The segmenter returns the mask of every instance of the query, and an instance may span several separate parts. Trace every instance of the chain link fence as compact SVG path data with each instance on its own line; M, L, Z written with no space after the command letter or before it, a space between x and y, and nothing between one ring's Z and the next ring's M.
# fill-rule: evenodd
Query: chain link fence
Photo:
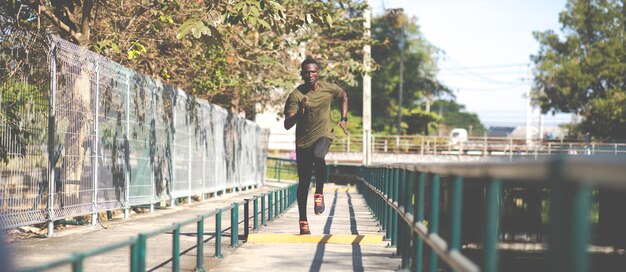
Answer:
M0 229L47 222L65 218L166 201L174 204L176 199L201 195L262 184L265 173L269 132L250 121L238 117L220 107L187 95L180 90L150 78L101 56L55 36L42 36L4 27L0 33L0 209L3 214Z

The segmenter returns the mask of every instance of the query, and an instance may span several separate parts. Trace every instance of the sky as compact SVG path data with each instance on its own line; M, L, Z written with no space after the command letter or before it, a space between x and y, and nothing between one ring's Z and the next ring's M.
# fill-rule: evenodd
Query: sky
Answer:
M526 124L526 93L530 87L529 77L532 66L530 56L538 53L539 45L532 35L532 31L544 31L550 29L559 32L560 26L558 19L559 13L565 9L566 0L370 0L373 16L381 16L385 9L403 8L408 17L416 16L422 33L430 43L443 51L438 64L440 71L437 77L442 83L454 90L458 103L465 105L467 110L478 114L481 121L487 126L522 126ZM555 116L549 114L543 116L543 125L548 128L571 120L571 116L563 114ZM539 126L539 112L536 108L531 115L532 126Z

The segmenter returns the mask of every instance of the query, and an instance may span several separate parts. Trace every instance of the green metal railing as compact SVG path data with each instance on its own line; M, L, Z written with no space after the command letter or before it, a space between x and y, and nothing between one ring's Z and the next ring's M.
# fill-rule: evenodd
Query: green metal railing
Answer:
M626 174L626 163L622 162L556 158L544 161L508 163L453 163L406 165L383 165L367 167L355 166L343 166L345 172L359 172L360 181L357 185L390 244L397 248L396 256L403 258L399 269L417 271L439 271L444 268L459 271L498 271L500 263L498 244L501 238L503 198L504 186L535 186L539 185L549 191L549 206L550 229L547 234L548 238L547 261L550 271L590 271L590 255L587 249L591 235L592 191L600 188L619 189L626 195L624 178ZM465 215L464 206L469 200L484 203L482 216L469 214L471 220L482 220L482 245L480 254L469 257L461 253L463 221ZM468 186L478 186L481 193L468 196ZM464 195L471 198L464 202ZM444 219L445 225L439 220Z
M296 161L291 159L271 157L268 157L267 162L267 170L266 177L274 179L279 182L282 180L297 180L297 174Z
M130 271L137 272L143 272L147 270L146 263L147 251L146 244L147 240L157 235L172 233L172 271L179 271L181 250L180 245L180 234L181 227L195 224L197 237L196 248L196 271L205 271L203 261L205 256L204 245L205 241L204 237L205 225L205 220L211 217L215 217L215 244L214 257L222 258L222 233L229 229L222 229L222 216L224 212L230 211L230 228L231 233L230 246L236 248L239 244L239 225L243 223L244 237L248 236L250 229L250 219L252 219L252 230L257 231L263 225L272 220L296 202L296 195L297 183L286 187L273 190L229 205L168 226L157 229L150 232L140 234L133 238L88 251L77 253L65 258L33 267L20 270L26 272L42 271L68 265L72 265L72 271L77 272L84 271L83 264L85 259L118 249L130 246ZM239 205L243 205L244 216L243 220L239 220ZM253 213L250 217L250 203L252 203ZM259 210L259 200L262 204ZM262 219L259 225L259 215Z

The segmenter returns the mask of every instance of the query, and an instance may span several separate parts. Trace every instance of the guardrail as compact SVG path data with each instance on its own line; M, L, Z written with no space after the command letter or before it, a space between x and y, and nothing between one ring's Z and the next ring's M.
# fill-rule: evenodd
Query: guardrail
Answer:
M437 271L442 267L439 261L456 271L498 271L502 260L499 255L504 245L503 225L510 229L510 204L512 192L526 189L548 194L545 200L523 195L513 199L513 204L548 206L545 212L548 222L544 234L547 238L547 250L543 243L539 243L545 263L541 268L551 271L589 271L591 267L589 245L592 240L596 243L614 243L615 248L626 248L621 230L615 229L605 234L606 226L617 224L617 228L622 225L621 220L614 218L623 207L626 191L626 162L610 161L571 157L565 158L559 157L541 161L505 163L455 163L378 165L366 167L358 166L339 166L333 172L358 173L358 188L365 198L391 245L397 247L397 255L402 258L402 269ZM477 229L482 240L473 250L468 246L471 242L461 236ZM591 214L599 213L599 223L591 222ZM602 241L598 237L608 235L610 241ZM610 265L595 261L596 266ZM593 267L593 271L607 269ZM621 197L615 197L616 190ZM504 267L504 272L512 267Z
M296 161L292 159L279 158L275 157L267 157L267 168L266 177L274 179L281 183L281 179L297 180L297 172Z
M133 238L89 251L76 253L69 257L37 266L20 270L24 272L32 272L43 271L71 264L73 272L82 272L85 259L121 248L130 247L130 272L146 272L146 243L148 239L157 235L172 232L172 271L179 271L181 249L180 248L180 231L183 226L196 224L196 233L197 237L196 248L196 266L195 271L205 271L203 260L205 256L204 245L204 232L205 228L204 223L207 218L215 217L215 252L213 256L222 258L222 233L229 229L222 229L222 216L224 212L230 211L230 228L231 233L230 246L235 247L239 245L239 224L243 223L244 237L247 237L250 230L250 219L252 219L252 230L255 231L279 215L296 202L296 195L297 183L283 188L270 191L226 206L171 225L157 229L147 233L142 233ZM239 208L243 204L243 220L239 221ZM250 216L250 203L252 203L252 216Z

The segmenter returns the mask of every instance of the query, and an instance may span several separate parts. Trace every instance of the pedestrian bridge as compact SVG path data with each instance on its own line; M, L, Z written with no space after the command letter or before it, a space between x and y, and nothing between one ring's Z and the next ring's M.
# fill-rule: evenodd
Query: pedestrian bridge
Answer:
M444 269L459 271L619 271L626 263L623 212L626 169L623 162L561 157L542 161L494 163L404 164L363 166L357 165L329 165L330 183L325 186L327 211L319 217L309 213L312 235L298 235L297 212L295 201L294 162L286 159L269 158L266 184L188 205L183 205L128 220L103 221L101 226L75 229L52 238L18 241L18 267L23 271L61 271L59 267L76 271L110 270L151 271L169 270L174 271L240 271L254 269L289 271L337 271L388 270L437 271Z

